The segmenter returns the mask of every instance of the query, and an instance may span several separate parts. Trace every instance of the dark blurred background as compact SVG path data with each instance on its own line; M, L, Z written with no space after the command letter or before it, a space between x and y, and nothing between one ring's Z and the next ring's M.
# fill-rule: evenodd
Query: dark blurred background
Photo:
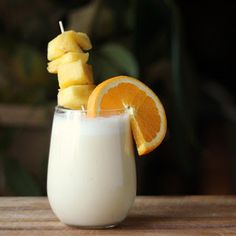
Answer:
M46 69L47 65L46 52L48 42L60 33L57 21L62 20L65 28L88 33L93 43L93 49L90 53L90 62L93 66L95 81L98 83L112 76L123 74L131 75L138 78L149 86L158 94L166 109L168 120L168 130L166 138L160 147L145 157L137 157L138 187L138 194L155 195L208 194L236 194L236 120L235 89L236 1L142 0L124 0L116 1L102 0L88 1L70 0L66 1L58 0L1 0L0 5L0 195L46 195L46 177L51 125L58 87L56 77L49 74Z

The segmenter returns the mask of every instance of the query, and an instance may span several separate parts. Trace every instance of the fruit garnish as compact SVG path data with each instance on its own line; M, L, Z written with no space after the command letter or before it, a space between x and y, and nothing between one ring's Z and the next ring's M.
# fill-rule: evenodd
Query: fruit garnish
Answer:
M78 45L76 37L76 32L72 31L65 31L52 40L48 43L48 60L51 61L56 59L68 52L82 52L80 45Z
M95 87L95 85L91 84L89 85L79 85L71 86L67 88L63 89L60 89L58 95L58 105L68 108L75 109L81 109L82 105L85 108L87 105L87 103L89 96L94 89Z
M87 63L89 57L89 53L71 52L69 52L65 54L57 59L54 60L48 63L48 65L47 69L49 73L57 74L58 72L58 67L61 65L68 63L73 62L77 60L81 60L83 64L84 63Z
M65 31L52 40L48 43L48 59L49 61L54 60L58 58L68 52L82 52L82 50L88 50L92 48L92 46L88 36L84 33L80 32L69 31Z
M166 134L167 124L165 112L163 105L155 93L142 82L134 78L126 76L117 76L104 81L95 88L89 97L87 106L88 116L90 117L94 117L102 113L103 110L112 109L122 109L128 111L130 118L132 131L139 155L143 155L148 153L155 149L163 140Z
M76 35L76 40L79 46L84 50L88 50L92 49L92 45L89 38L87 34L82 32L77 32Z
M88 98L95 86L93 83L93 77L92 66L87 63L89 57L89 53L82 50L88 50L92 48L90 40L87 34L80 32L68 31L64 31L63 23L60 20L59 23L62 33L48 43L48 60L50 61L47 68L49 72L54 74L58 74L58 80L60 89L58 95L58 105L68 108L73 109L85 109L87 102Z
M74 62L63 64L61 64L58 68L58 79L60 88L65 88L69 86L76 85L82 85L89 84L93 84L93 80L92 73L91 73L89 65L85 64L80 60Z

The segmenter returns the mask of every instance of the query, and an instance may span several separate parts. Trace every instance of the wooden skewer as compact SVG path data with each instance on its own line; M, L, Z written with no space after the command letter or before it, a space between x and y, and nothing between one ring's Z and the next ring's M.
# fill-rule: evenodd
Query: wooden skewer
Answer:
M62 21L59 21L59 26L62 34L63 32L64 34L64 27Z

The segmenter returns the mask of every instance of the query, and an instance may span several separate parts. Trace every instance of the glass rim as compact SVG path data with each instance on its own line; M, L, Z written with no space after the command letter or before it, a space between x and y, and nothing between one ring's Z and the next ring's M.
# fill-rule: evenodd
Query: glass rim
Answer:
M67 108L62 106L57 105L56 107L55 105L55 112L70 112L81 113L85 113L85 114L87 113L87 109L83 109L83 110ZM101 109L99 113L116 113L120 114L121 113L126 113L127 111L128 110L124 108L122 109ZM101 114L97 114L99 115Z

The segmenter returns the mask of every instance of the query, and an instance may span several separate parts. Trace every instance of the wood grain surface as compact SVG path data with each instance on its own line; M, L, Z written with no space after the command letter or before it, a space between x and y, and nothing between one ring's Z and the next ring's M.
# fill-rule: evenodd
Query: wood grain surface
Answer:
M69 227L58 221L50 208L47 198L43 197L0 197L0 236L40 235L40 236L53 235L61 236L62 235L145 235L156 235L160 236L173 235L210 235L215 236L232 235L236 235L236 196L182 196L178 197L137 197L135 203L128 216L120 225L113 229L99 230L84 230L74 227Z

